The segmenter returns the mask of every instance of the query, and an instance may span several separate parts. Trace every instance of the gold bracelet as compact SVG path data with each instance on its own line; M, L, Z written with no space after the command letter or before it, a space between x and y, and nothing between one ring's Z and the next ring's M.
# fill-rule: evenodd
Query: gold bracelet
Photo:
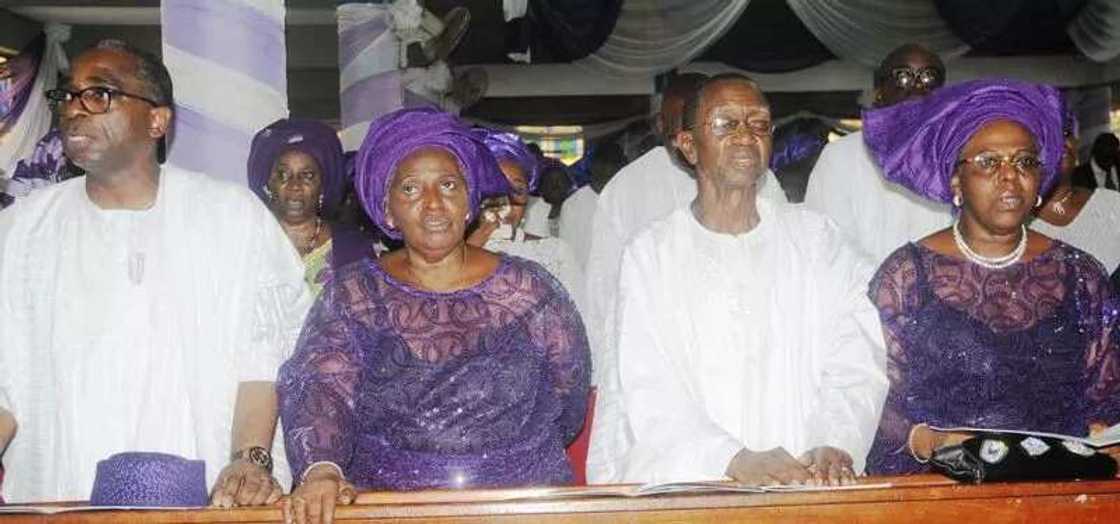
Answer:
M925 464L929 462L930 458L922 458L917 455L914 449L913 442L913 438L917 430L921 427L929 428L928 424L922 423L912 426L912 427L908 435L907 442L907 448L914 459L921 464Z
M345 476L341 467L337 464L331 461L320 461L311 464L307 467L301 476L300 481L301 485L305 480L309 473L317 466L329 466L333 468L337 471L340 480L345 481Z

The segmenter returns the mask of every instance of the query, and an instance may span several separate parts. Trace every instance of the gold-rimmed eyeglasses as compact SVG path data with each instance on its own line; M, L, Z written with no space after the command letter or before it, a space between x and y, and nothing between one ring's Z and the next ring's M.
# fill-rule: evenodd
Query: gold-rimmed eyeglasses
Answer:
M732 135L742 129L755 137L761 138L771 136L774 130L774 126L771 120L762 118L743 119L730 117L716 116L708 120L701 123L707 125L714 135L718 137L724 137Z
M971 157L958 160L956 165L969 164L990 176L994 176L1006 164L1014 168L1018 173L1023 175L1038 176L1042 169L1042 162L1036 154L1030 153L1018 153L1014 155L1001 155L990 152L984 152Z

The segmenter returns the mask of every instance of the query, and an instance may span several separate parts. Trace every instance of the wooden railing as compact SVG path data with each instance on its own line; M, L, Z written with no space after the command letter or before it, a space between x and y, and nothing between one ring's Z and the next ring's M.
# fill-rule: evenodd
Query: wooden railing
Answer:
M708 494L677 494L635 498L591 494L618 488L606 487L566 488L537 499L543 490L477 490L398 493L373 492L361 494L354 505L338 508L335 522L423 522L446 523L487 522L583 523L610 522L701 522L725 524L733 522L855 522L878 523L936 522L967 523L1115 523L1120 522L1120 480L1102 481L961 485L938 476L922 475L910 477L885 477L864 479L863 483L891 483L890 487L844 491L748 494L730 493ZM0 515L0 522L85 523L164 523L168 522L231 523L280 522L281 514L279 507L169 511L97 511L39 515Z

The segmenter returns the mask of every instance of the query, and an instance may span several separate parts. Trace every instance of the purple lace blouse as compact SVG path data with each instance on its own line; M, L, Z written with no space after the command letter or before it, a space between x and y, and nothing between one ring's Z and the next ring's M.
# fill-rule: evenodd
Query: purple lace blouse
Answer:
M914 242L897 250L885 261L870 284L869 296L879 310L888 349L887 373L891 384L877 435L868 458L867 469L870 474L899 474L926 471L926 467L912 458L906 446L911 425L924 422L937 426L966 426L1034 430L1084 436L1091 422L1116 423L1120 412L1120 336L1117 303L1101 264L1089 255L1057 240L1048 250L1029 261L996 271L937 253Z
M447 294L421 291L392 278L373 261L362 261L340 269L310 312L293 357L281 367L277 384L287 452L294 478L298 480L309 465L323 460L339 464L350 481L361 489L405 490L435 488L551 485L571 483L572 475L564 450L583 425L591 369L588 342L578 312L562 286L537 263L505 255L494 273L476 286Z

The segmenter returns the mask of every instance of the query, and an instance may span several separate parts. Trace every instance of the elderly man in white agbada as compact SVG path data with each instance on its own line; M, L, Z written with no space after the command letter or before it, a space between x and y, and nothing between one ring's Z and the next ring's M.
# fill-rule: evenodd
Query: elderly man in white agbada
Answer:
M873 268L844 242L828 219L800 207L755 197L758 183L768 167L773 127L769 105L756 84L745 76L731 74L708 78L686 105L678 147L697 173L697 198L635 236L623 253L617 302L619 367L625 423L602 426L627 428L621 480L635 483L730 478L745 483L783 483L846 484L860 471L875 433L887 387L880 324L865 291Z
M689 168L681 165L675 138L681 127L681 115L686 101L706 77L698 72L671 76L663 94L655 127L662 143L619 170L600 192L592 221L590 249L585 267L587 288L585 317L593 355L593 383L598 389L593 433L599 437L591 440L587 462L587 479L594 483L612 482L619 478L623 453L627 446L623 429L609 426L620 421L621 399L618 390L618 357L614 338L616 323L614 308L622 250L630 239L652 223L694 200L697 187ZM774 174L767 169L756 185L760 198L785 203L785 196Z

